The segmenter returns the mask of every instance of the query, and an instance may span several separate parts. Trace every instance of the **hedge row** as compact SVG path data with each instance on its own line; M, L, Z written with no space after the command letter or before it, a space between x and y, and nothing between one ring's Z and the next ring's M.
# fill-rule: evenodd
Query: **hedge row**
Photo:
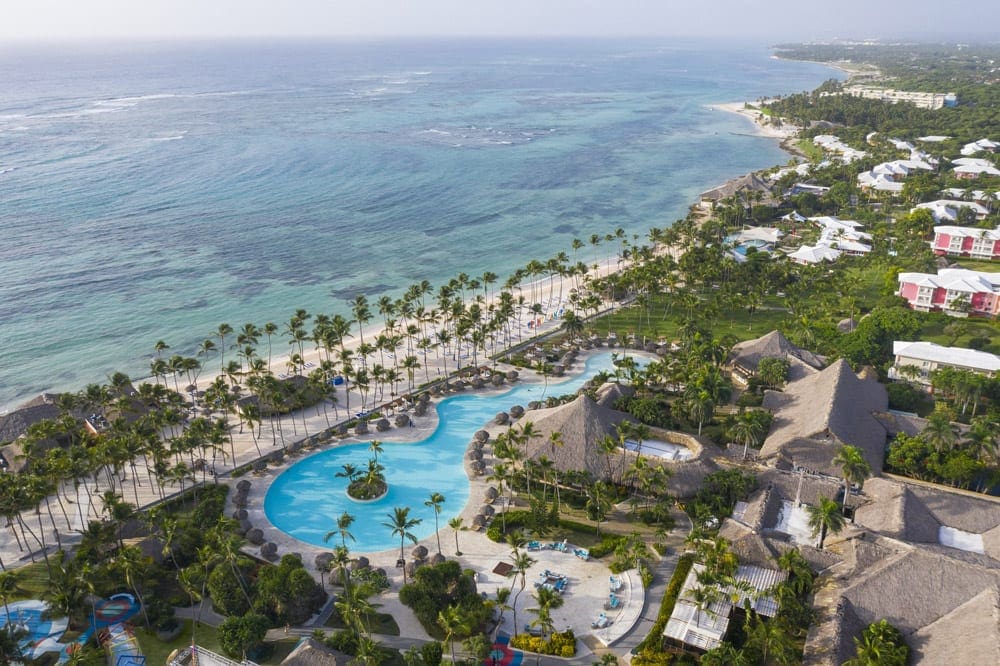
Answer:
M662 634L671 615L682 587L695 560L695 554L689 553L680 557L663 597L658 616L649 634L638 646L637 652L640 654L647 650L659 652L662 641Z

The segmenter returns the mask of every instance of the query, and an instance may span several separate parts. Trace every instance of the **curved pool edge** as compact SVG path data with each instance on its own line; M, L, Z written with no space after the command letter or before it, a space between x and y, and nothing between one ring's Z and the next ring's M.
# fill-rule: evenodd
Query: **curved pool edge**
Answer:
M328 552L336 542L327 547L303 539L275 524L267 512L267 498L275 481L292 468L314 457L347 447L367 443L375 439L393 445L426 443L438 434L442 425L439 410L454 399L472 396L485 398L500 399L524 386L536 388L545 384L544 379L533 372L521 376L516 384L451 395L432 403L428 413L408 428L395 428L376 437L355 435L342 439L328 441L312 451L302 451L296 457L286 456L280 465L270 465L264 473L245 477L252 481L247 508L251 525L265 531L265 542L271 541L279 546L279 555L288 552L300 552L310 569L314 566L307 554ZM462 447L464 477L468 485L468 492L462 505L447 515L441 514L437 532L432 528L417 540L431 552L436 552L437 534L441 535L442 551L448 554L449 548L445 544L445 538L454 546L453 532L446 525L452 515L462 517L466 526L470 525L487 486L486 477L472 473L464 456L465 447L477 428L487 430L492 437L508 428L510 424L499 426L492 421L493 414L488 414L472 431L468 432ZM582 353L572 371L559 383L549 382L545 390L547 396L562 395L558 390L560 385L587 381L582 376L596 374L599 370L588 374L587 369L593 359L603 356L610 358L615 354L655 359L656 355L645 351L616 348L600 348ZM380 559L387 558L394 562L399 555L399 546L367 550L360 540L349 545L353 554ZM408 542L404 552L415 545ZM330 524L329 529L334 530L336 525ZM523 370L510 365L510 369ZM472 535L463 534L467 539Z

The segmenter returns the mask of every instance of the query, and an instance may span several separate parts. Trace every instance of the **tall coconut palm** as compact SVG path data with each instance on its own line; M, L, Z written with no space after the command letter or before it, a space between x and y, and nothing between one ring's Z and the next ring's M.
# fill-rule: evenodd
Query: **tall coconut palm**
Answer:
M808 519L808 524L812 531L812 537L819 537L818 549L822 550L826 536L830 533L837 534L845 527L845 518L834 500L824 497L820 497L818 503L807 507Z
M437 541L438 553L442 553L440 539L440 534L438 526L438 519L443 505L445 501L445 496L438 492L431 492L429 499L424 502L424 505L433 509L435 524L435 534Z
M515 579L519 587L512 604L512 609L514 624L514 635L516 636L518 632L517 613L517 604L519 597L526 587L526 576L528 571L537 561L526 552L516 548L511 552L512 567L507 576Z
M844 493L842 509L846 511L846 502L849 495L851 484L861 485L872 473L872 467L865 458L861 449L852 445L844 445L840 449L832 462L841 467L844 477Z
M464 519L460 517L449 518L448 525L454 532L456 551L456 556L460 556L463 554L460 549L458 535L460 531L464 531L467 529L464 525Z
M393 513L387 515L389 521L383 523L383 526L391 528L393 536L399 536L400 540L400 562L405 561L404 550L405 541L410 540L414 545L417 541L416 536L410 531L415 527L421 523L422 519L412 518L409 517L410 507L394 507ZM406 582L406 571L404 566L403 571L404 585Z
M466 617L462 609L453 605L449 605L446 609L439 612L437 620L438 624L445 632L444 641L449 643L451 652L451 661L453 664L458 663L456 659L454 642L456 637L468 632L468 626L466 621Z
M346 548L346 539L349 538L355 542L355 538L349 530L356 518L345 511L338 517L335 530L329 531L324 537L324 541L329 541L334 535L339 535L341 539L341 543L342 547Z

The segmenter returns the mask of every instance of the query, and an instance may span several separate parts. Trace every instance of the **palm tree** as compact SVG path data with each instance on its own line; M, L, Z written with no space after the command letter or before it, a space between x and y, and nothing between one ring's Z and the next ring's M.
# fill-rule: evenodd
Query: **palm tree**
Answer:
M460 556L463 554L460 550L458 536L459 532L465 530L463 517L456 517L449 519L448 524L454 532L456 551L456 556Z
M434 513L435 527L435 534L437 541L438 553L441 553L440 534L438 527L438 519L442 506L445 501L444 495L438 492L431 492L429 499L424 502L424 505L433 509Z
M936 411L928 417L926 426L920 435L926 442L937 450L942 451L952 448L958 441L958 433L952 425L949 416L944 412L940 412Z
M759 443L763 429L762 424L758 419L754 418L751 412L744 412L731 429L731 434L737 442L744 444L743 459L746 460L749 447L756 448Z
M387 515L389 522L384 522L383 526L391 528L393 536L400 536L400 562L405 562L404 551L404 545L406 540L410 540L414 545L417 541L416 537L410 530L420 524L423 520L409 517L410 507L394 507L393 513ZM404 566L403 571L404 585L406 582L406 572Z
M507 576L515 578L519 582L519 587L518 591L515 595L512 605L513 618L514 622L514 635L518 635L517 612L517 602L520 595L524 590L526 585L526 575L531 566L537 562L525 551L515 548L512 552L511 557L513 565Z
M346 538L350 537L353 542L356 538L350 533L349 529L355 520L355 517L345 511L341 515L337 520L337 530L329 531L324 537L324 541L328 542L332 537L339 534L341 538L341 545L346 549Z
M532 626L537 626L546 635L551 634L554 628L551 615L551 611L559 608L563 605L564 601L561 595L551 588L541 587L535 591L535 598L538 603L538 608L527 609L532 613L536 615L536 620L532 621Z
M811 505L807 507L808 517L808 524L812 531L813 538L819 536L819 543L818 548L822 551L825 539L828 533L838 533L845 527L845 518L834 500L824 497L820 497L817 505Z
M454 640L456 636L468 632L468 627L462 609L453 605L449 605L446 609L439 612L437 620L439 626L444 630L445 634L444 641L449 643L451 652L451 660L453 664L458 663L455 656Z
M849 495L851 484L861 485L872 474L872 468L858 447L851 445L843 445L833 460L833 464L840 465L844 475L844 495L842 507L846 512L846 502Z

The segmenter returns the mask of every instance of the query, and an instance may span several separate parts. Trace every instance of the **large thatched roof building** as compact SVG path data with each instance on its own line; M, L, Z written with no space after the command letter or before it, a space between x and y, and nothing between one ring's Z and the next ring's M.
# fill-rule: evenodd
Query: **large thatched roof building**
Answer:
M816 373L824 364L824 358L798 347L792 343L777 329L758 338L741 342L734 346L729 361L729 366L732 372L733 379L745 387L750 378L756 374L761 360L768 358L784 358L789 364L788 381L795 381Z
M859 447L876 474L882 469L887 436L886 429L874 414L888 409L887 391L875 378L862 379L852 371L847 362L841 359L819 373L791 382L783 392L766 392L763 405L775 415L770 432L761 449L760 457L778 465L803 468L810 471L839 476L842 470L832 462L842 445L853 445Z
M629 417L624 413L600 406L586 395L580 395L573 401L551 408L536 410L526 415L523 421L532 423L538 436L528 441L526 458L536 460L544 456L552 460L559 471L586 470L598 479L618 478L621 472L621 456L616 453L610 456L602 452L600 443L607 436L618 438L617 426ZM550 439L553 432L560 433L562 445L554 445Z
M912 663L1000 663L1000 514L1000 502L942 488L876 478L865 483L866 503L855 510L855 526L864 530L838 545L841 561L830 569L830 578L824 586L825 604L835 610L810 630L805 653L805 663L837 665L854 656L854 640L867 625L884 618L900 630L913 652Z
M699 198L703 204L717 202L730 197L742 198L746 202L756 203L753 199L754 193L759 192L761 196L759 203L766 205L773 205L777 201L772 192L771 183L752 172L743 176L732 179L720 186L702 193Z
M333 649L310 637L303 637L289 655L281 662L281 666L346 666L352 662L352 657Z

